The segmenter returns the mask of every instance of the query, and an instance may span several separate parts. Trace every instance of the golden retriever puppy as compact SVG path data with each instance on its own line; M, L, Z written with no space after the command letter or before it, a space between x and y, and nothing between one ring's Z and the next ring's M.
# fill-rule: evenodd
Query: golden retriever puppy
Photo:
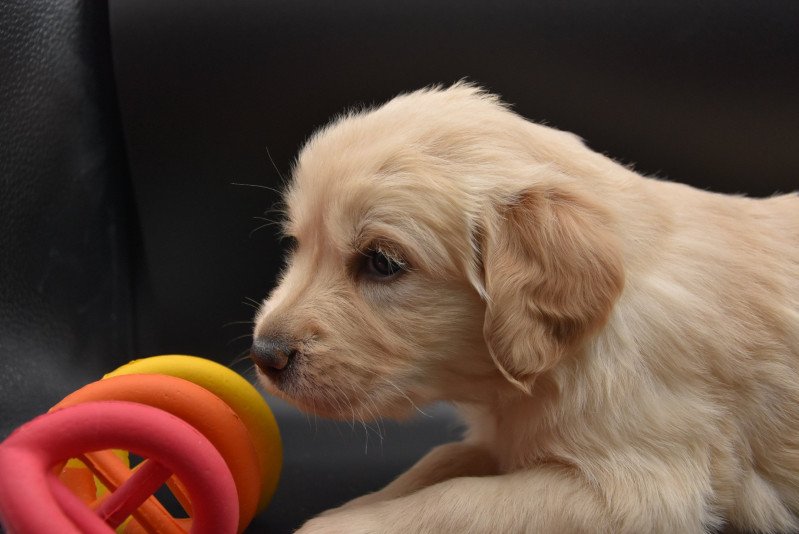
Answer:
M729 526L761 532L791 532L799 526L799 196L793 194L758 200L705 192L687 186L646 178L585 147L576 136L526 121L481 89L461 82L447 89L428 89L401 96L372 111L347 114L316 134L302 150L286 193L285 233L297 240L279 284L258 312L252 354L265 388L304 409L335 418L403 417L422 404L445 400L460 408L469 429L463 441L438 447L381 491L357 499L304 524L301 533L519 533L524 532L699 533Z

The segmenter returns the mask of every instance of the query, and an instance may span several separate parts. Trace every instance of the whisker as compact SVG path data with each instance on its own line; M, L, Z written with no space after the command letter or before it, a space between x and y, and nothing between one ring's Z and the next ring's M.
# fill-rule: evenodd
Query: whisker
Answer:
M228 365L229 369L236 365L240 363L249 359L249 348L239 353ZM254 370L254 363L251 369Z
M311 428L310 415L308 411L304 409L300 410L300 412L305 416L309 431L311 430ZM301 387L299 394L304 394L306 388L305 387Z
M367 425L365 421L361 421L365 428L373 429L381 442L381 449L382 445L383 435L381 431L380 424L381 419L379 416L379 411L376 404L362 387L356 383L352 384L362 391L366 400L371 403L375 410L376 411L372 411L368 404L362 404L360 405L368 411L371 419L374 420L376 427L376 431L369 425Z
M281 196L282 192L272 187L260 184L254 184L235 182L231 182L230 185L244 187L249 187L267 190Z
M252 337L252 333L248 333L236 337L227 342L226 346L228 346L242 339Z
M279 220L275 220L267 217L259 216L253 216L252 218L256 220L266 221L267 222L274 225L281 225L284 223L283 222Z
M354 416L355 414L352 402L343 390L337 385L333 383L331 386L341 393L342 400L346 402L352 413L353 417L351 427L354 431L354 425L355 421Z
M273 222L269 222L267 223L259 226L249 232L248 237L249 238L251 238L255 232L256 232L267 227L272 226L276 223Z
M400 389L393 381L371 369L364 367L359 367L359 371L360 370L370 373L376 377L380 381L384 382L388 385L392 386L401 396L409 402L414 409L425 417L432 418L432 416L428 414L418 407L409 396Z
M403 398L407 400L416 411L425 417L432 418L432 416L425 412L415 404L411 398L405 393L392 381L382 376L382 380L395 389Z
M342 406L341 404L335 395L331 395L327 396L336 404L336 409L337 413L341 413L343 410L342 411ZM335 427L339 433L343 440L343 435L341 431L341 429L339 425L335 425ZM346 396L342 396L342 400L346 400ZM335 384L330 384L334 387L336 387Z
M315 401L312 396L311 399L312 407L313 411L314 429L314 437L318 436L318 419L316 405Z
M274 169L284 184L286 183L286 179L285 178L277 166L269 150L268 145L265 149L267 153L269 159Z
M302 398L310 400L311 406L311 411L310 415L313 417L314 425L314 439L318 434L318 421L316 405L314 397L313 392L310 387L306 386L302 386L300 393L301 393ZM308 421L309 427L310 431L310 419L306 418Z
M361 418L361 424L364 430L365 439L364 454L368 454L369 431L365 422Z
M243 302L241 303L256 310L257 310L261 307L261 303L249 297L245 297Z
M226 323L221 327L225 328L236 325L253 325L255 321L249 320L246 321L243 320L239 321L233 321Z
M257 376L255 376L255 364L251 364L243 371L239 374L243 375L248 375L252 376L251 380L252 382L256 382L257 380Z

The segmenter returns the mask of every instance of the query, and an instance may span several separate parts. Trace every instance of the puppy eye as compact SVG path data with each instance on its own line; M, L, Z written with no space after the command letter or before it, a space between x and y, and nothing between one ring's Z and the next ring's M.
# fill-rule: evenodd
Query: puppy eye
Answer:
M379 250L369 250L365 253L366 257L363 269L365 275L378 280L387 280L395 278L405 271L405 266L400 262L390 257Z

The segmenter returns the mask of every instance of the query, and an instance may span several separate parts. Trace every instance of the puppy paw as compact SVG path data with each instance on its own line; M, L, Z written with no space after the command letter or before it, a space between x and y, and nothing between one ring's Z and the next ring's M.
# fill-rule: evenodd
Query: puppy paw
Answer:
M319 517L324 517L352 509L374 504L391 499L391 496L382 494L384 493L379 491L355 498L335 508L330 509L322 513Z
M381 528L380 523L373 514L363 512L357 509L347 510L342 510L338 508L326 512L306 522L295 534L382 534L388 530L385 528Z

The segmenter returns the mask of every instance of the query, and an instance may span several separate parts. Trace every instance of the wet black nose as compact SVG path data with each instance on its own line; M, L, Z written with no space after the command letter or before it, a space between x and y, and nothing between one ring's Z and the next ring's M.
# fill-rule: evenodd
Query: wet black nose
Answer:
M270 375L283 370L290 365L291 361L296 353L290 341L283 338L258 337L254 339L250 352L250 358L263 372Z

